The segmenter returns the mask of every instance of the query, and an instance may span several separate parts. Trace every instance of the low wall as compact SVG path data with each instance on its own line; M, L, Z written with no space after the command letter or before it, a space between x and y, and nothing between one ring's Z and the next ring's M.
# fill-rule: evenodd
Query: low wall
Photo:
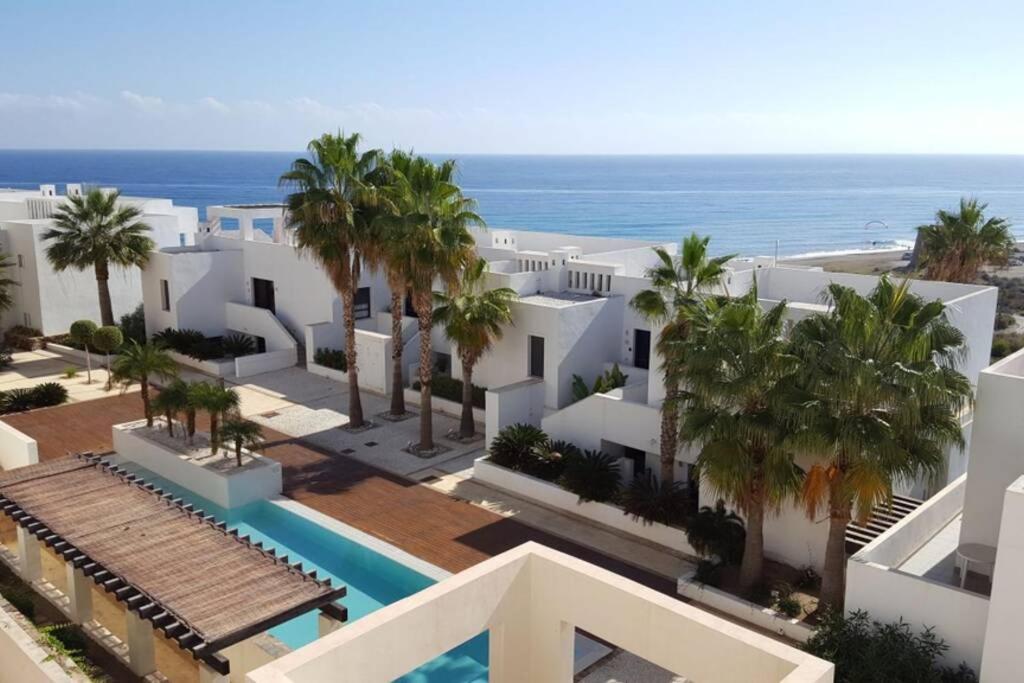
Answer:
M510 424L523 423L541 427L544 407L545 386L543 380L533 378L495 388L489 388L485 396L486 413L485 430L485 442L488 446L501 430Z
M86 362L86 351L48 341L45 349L59 354L63 356L73 358L84 363ZM103 353L91 353L91 361L94 369L100 367L104 363L105 357Z
M248 464L242 468L231 467L219 472L193 462L185 455L134 431L140 428L145 429L145 423L140 421L116 425L112 427L113 449L117 454L117 460L134 462L164 478L184 487L220 506L229 509L243 506L249 503L279 495L282 489L282 468L278 462L253 453L249 453L259 464L255 466Z
M679 578L677 584L677 592L684 597L697 603L740 619L752 625L772 632L798 642L804 643L815 633L814 629L798 620L790 618L770 608L764 607L695 580L695 572L688 572Z
M552 483L493 464L485 457L474 460L473 478L482 483L543 505L570 513L627 534L667 548L675 552L692 556L699 555L687 541L685 530L657 523L646 524L624 513L621 508L609 504L590 501L581 503L577 495Z
M433 412L439 413L456 418L461 418L462 404L459 402L454 402L436 395L432 393L431 400L432 408ZM406 402L419 407L420 403L420 392L411 388L407 388L403 391ZM484 424L486 417L486 411L475 407L473 409L474 421L479 424Z
M33 464L39 463L37 441L4 422L0 421L0 470L8 470Z
M297 362L297 350L294 346L290 348L239 357L233 360L235 377L242 378L295 366Z
M73 681L54 660L54 655L43 648L7 609L14 610L8 603L0 598L0 683L63 683Z
M307 360L306 370L311 373L331 380L344 383L347 382L347 372L324 366L311 361Z
M200 360L173 350L166 350L166 352L175 362L201 371L207 374L217 377L232 377L235 373L235 360Z

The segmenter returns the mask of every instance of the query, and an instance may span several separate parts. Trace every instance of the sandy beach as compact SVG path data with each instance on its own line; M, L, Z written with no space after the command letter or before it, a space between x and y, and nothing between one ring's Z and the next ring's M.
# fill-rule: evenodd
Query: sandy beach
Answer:
M780 263L808 266L818 266L829 272L842 272L862 274L879 274L907 268L909 261L910 250L899 250L889 249L881 250L847 253L827 254L812 256L799 256L779 259Z

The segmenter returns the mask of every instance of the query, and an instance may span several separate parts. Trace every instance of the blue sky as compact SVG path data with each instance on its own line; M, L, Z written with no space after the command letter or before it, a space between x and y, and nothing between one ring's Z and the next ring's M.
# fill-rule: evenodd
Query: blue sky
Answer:
M413 147L423 152L538 153L769 153L773 152L1024 153L1024 2L1017 0L770 1L582 2L314 2L310 1L36 2L7 0L0 9L0 24L9 28L0 39L0 148L130 148L295 150L325 129L359 130L371 145Z

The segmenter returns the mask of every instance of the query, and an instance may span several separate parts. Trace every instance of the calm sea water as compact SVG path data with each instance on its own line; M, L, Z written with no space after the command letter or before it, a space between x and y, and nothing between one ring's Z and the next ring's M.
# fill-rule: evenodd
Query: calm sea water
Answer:
M711 235L715 253L771 254L778 239L782 255L902 244L912 241L915 227L930 220L938 208L955 206L961 194L988 201L990 213L1012 219L1017 234L1024 237L1024 156L524 156L460 155L461 182L490 226L663 240L676 240L690 231ZM0 151L0 187L34 187L41 183L83 182L118 186L127 194L172 198L178 204L203 208L211 204L273 201L282 198L275 181L296 153L52 151Z

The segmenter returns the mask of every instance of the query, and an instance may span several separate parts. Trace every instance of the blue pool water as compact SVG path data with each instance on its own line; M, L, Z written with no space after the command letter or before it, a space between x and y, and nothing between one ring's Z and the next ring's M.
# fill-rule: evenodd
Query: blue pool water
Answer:
M340 602L347 607L350 621L354 621L386 605L397 601L433 584L434 580L361 544L331 531L278 505L261 501L229 512L190 491L137 466L124 465L152 483L182 498L227 524L232 528L282 555L287 555L290 562L300 561L306 570L315 569L320 578L330 577L333 584L347 586L347 595ZM479 683L487 680L487 634L482 634L399 679L404 683ZM314 641L318 636L317 613L313 611L272 629L270 633L291 648L295 649Z

